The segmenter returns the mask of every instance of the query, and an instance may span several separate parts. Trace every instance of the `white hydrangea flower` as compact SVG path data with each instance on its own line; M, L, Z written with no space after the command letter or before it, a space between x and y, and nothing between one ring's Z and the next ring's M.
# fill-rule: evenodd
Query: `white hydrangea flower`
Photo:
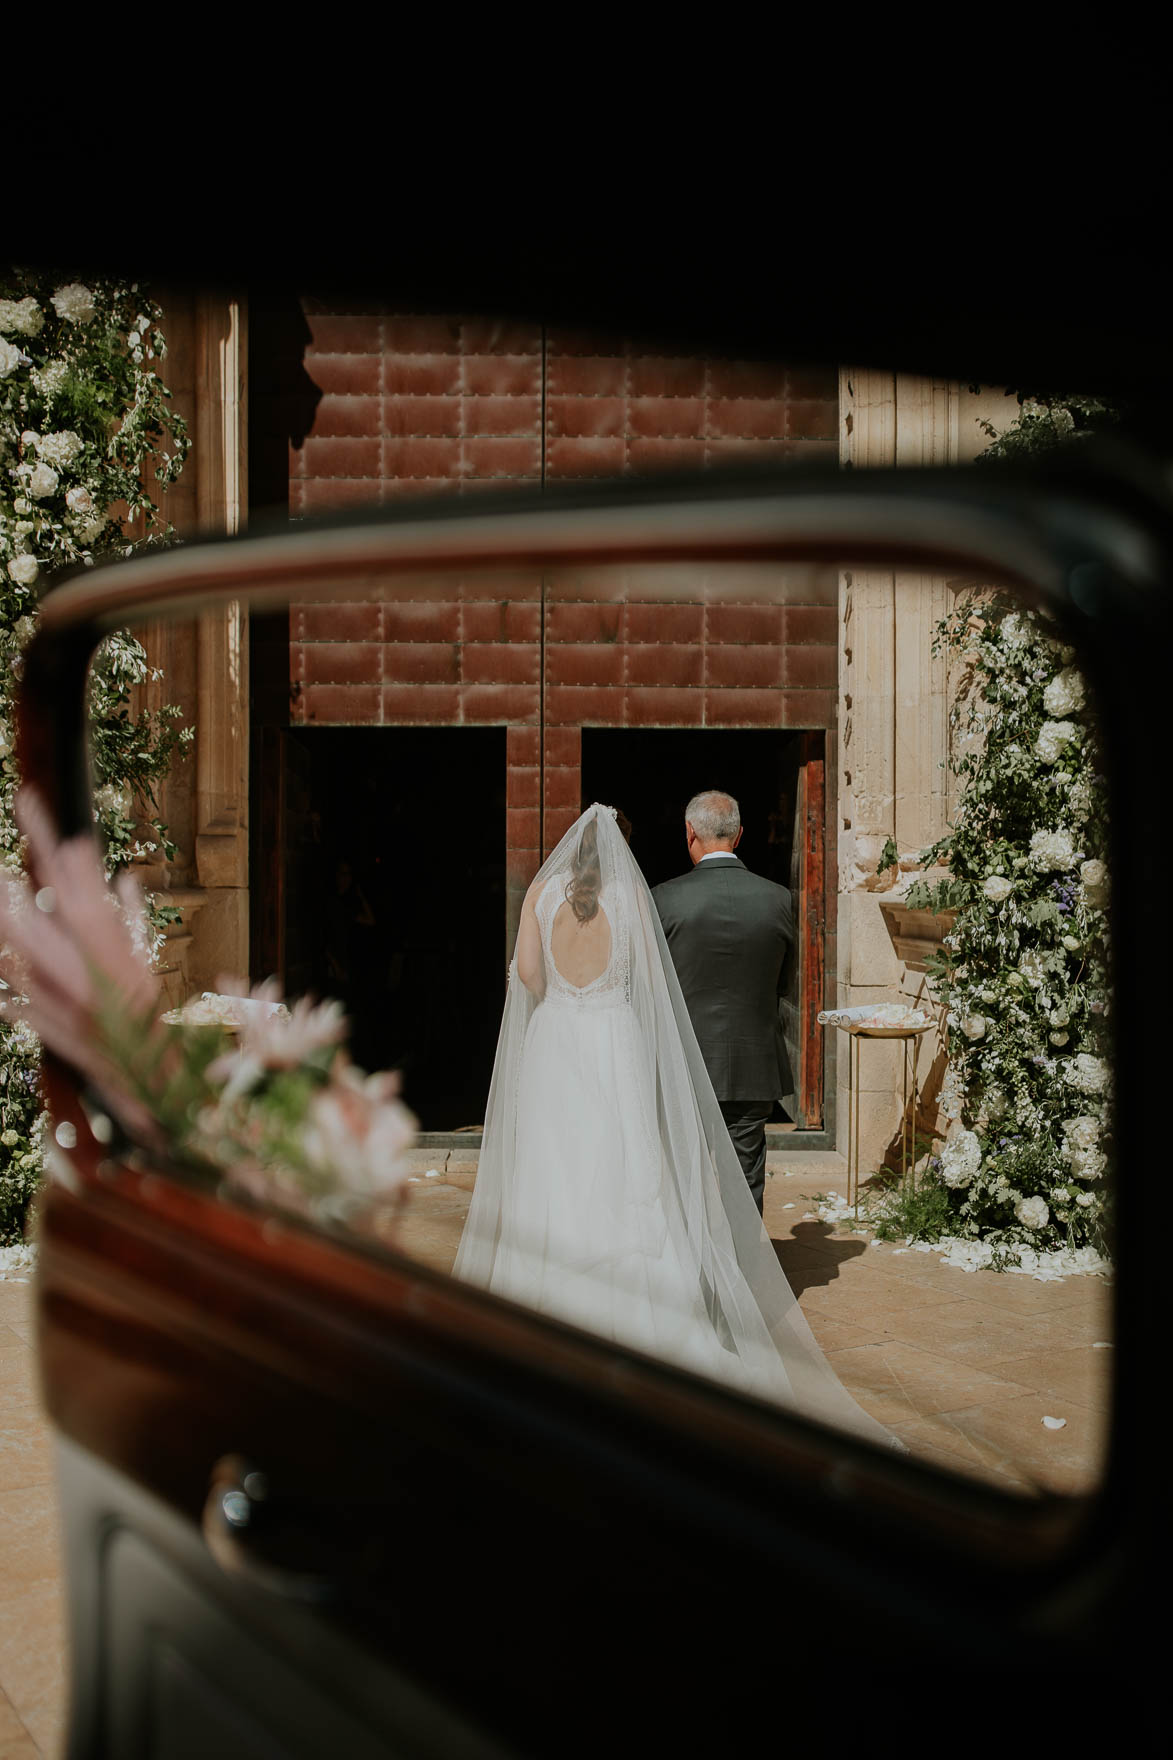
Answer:
M992 874L983 883L982 890L985 897L996 905L1002 904L1014 892L1014 883L1003 875Z
M1076 861L1076 852L1070 832L1062 828L1056 831L1038 830L1032 835L1029 855L1030 865L1040 872L1059 872L1069 870Z
M1080 1053L1068 1061L1065 1072L1067 1081L1080 1092L1091 1095L1105 1092L1110 1084L1110 1069L1107 1061L1086 1053Z
M1010 648L1021 647L1029 641L1029 632L1020 613L1011 613L1003 618L999 630L1000 639L1003 645Z
M99 513L77 529L77 536L83 545L92 545L98 538L104 529L106 521L103 515Z
M1022 1199L1015 1207L1015 1213L1018 1219L1024 1226L1035 1229L1043 1229L1050 1221L1050 1213L1047 1204L1041 1197L1033 1196Z
M43 435L37 446L38 457L49 465L59 468L66 468L75 462L84 450L84 443L79 435L70 429Z
M1082 822L1090 816L1092 805L1091 786L1085 777L1078 777L1072 785L1067 796L1069 810Z
M36 299L30 295L18 301L0 300L0 332L11 335L36 336L43 327L44 315Z
M12 374L25 358L17 347L7 341L4 337L0 336L0 379L8 377Z
M1085 700L1085 689L1082 677L1074 668L1066 667L1054 676L1043 692L1043 705L1050 716L1061 718L1082 708Z
M1020 972L1032 985L1039 985L1046 976L1046 971L1042 957L1036 949L1028 948L1021 953L1018 964Z
M90 289L83 284L71 283L58 288L52 296L52 303L60 319L75 324L87 324L92 320L96 309L94 297Z
M51 403L63 388L68 376L68 367L64 361L52 361L39 368L34 368L30 374L30 378L34 387L46 401Z
M94 797L95 805L100 809L107 812L118 812L124 817L129 816L132 799L131 790L127 787L119 788L110 782L96 789Z
M1065 720L1049 720L1042 725L1035 746L1035 753L1040 762L1049 765L1056 763L1066 748L1077 737L1078 729L1075 723Z
M36 558L30 555L20 555L11 560L7 566L8 576L17 584L23 586L31 586L36 580L39 572Z
M942 1173L945 1182L950 1188L957 1189L969 1186L980 1169L981 1159L980 1144L975 1132L963 1129L947 1142L941 1155Z
M940 1095L940 1108L943 1116L950 1120L956 1119L960 1114L963 1091L959 1072L953 1063L948 1063L942 1085Z
M1092 1115L1080 1115L1064 1121L1062 1126L1065 1142L1064 1154L1067 1155L1068 1148L1075 1148L1081 1151L1086 1151L1096 1147L1099 1141L1101 1128L1099 1119Z
M1086 1208L1090 1208L1096 1201L1095 1194L1085 1191L1077 1194L1075 1202L1079 1207Z

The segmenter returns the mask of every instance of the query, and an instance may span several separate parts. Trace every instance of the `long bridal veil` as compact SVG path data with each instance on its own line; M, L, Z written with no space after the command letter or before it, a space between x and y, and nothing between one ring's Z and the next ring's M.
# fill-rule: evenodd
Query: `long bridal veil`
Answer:
M547 921L582 864L583 838L592 825L597 846L598 898L611 926L611 956L602 983L631 1011L634 1069L621 1068L618 1094L600 1096L592 1105L634 1105L644 1118L664 1232L710 1344L722 1379L874 1442L891 1445L889 1433L857 1405L825 1361L778 1262L747 1185L703 1061L651 893L610 809L595 803L573 825L539 871L531 896L548 904ZM557 1245L518 1199L519 1134L527 1125L518 1108L558 1104L522 1080L528 1037L543 1030L541 1003L518 977L516 955L511 965L474 1192L455 1268L457 1276L502 1289L501 1263L520 1249L541 1263L547 1283ZM552 1181L575 1174L576 1145L568 1140L572 1122L550 1119L545 1141L565 1143L566 1168L551 1167L542 1175ZM695 1367L697 1351L680 1355Z

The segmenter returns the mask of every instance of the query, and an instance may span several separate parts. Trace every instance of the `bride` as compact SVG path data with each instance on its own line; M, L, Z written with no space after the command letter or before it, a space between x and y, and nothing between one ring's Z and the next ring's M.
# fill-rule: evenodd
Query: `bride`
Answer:
M820 1351L762 1226L704 1065L649 889L620 829L615 809L595 803L576 821L540 870L524 902L490 1090L476 1184L453 1273L530 1307L882 1443L893 1440L844 1390Z

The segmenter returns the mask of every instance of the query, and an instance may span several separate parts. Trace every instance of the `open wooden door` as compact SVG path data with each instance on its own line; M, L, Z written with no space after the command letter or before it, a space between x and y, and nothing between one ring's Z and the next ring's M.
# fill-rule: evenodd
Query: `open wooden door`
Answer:
M799 737L790 879L795 915L795 943L788 966L786 992L782 1000L782 1018L795 1084L794 1117L798 1130L822 1130L824 1119L824 1036L817 1017L824 1004L827 899L826 871L825 734L820 730L805 730Z

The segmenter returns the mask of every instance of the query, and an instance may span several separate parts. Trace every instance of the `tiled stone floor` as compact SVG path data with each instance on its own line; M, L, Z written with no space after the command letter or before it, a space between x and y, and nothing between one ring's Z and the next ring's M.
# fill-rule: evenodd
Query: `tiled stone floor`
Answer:
M909 1444L916 1454L947 1469L1028 1493L1040 1488L1074 1492L1094 1484L1102 1451L1112 1360L1108 1287L1092 1277L1043 1284L1021 1274L967 1273L942 1264L936 1256L889 1246L816 1220L812 1194L845 1190L842 1158L834 1154L793 1156L771 1155L764 1216L787 1274L823 1350L857 1400ZM57 1756L64 1719L64 1623L49 1435L37 1403L30 1320L31 1282L0 1278L0 1760ZM475 1177L475 1163L459 1150L449 1154L416 1152L417 1173L435 1167L439 1176L412 1185L402 1244L416 1257L447 1271L453 1262ZM1044 1415L1066 1420L1059 1430L1043 1425Z
M967 1272L943 1264L937 1255L870 1241L870 1235L817 1220L813 1194L845 1192L845 1163L836 1153L788 1155L783 1151L769 1156L764 1217L784 1269L822 1350L859 1403L905 1440L917 1455L948 1469L1023 1491L1077 1491L1093 1486L1098 1476L1111 1376L1110 1290L1101 1279L1081 1277L1046 1284L1015 1273ZM475 1161L456 1149L450 1153L416 1151L416 1174L438 1173L413 1185L402 1242L414 1256L443 1270L451 1269L475 1177ZM1061 1429L1043 1425L1044 1416L1066 1420Z
M61 1590L57 1518L48 1429L39 1410L31 1329L31 1282L0 1278L0 1760L26 1760L57 1755L64 1721L64 1613Z

